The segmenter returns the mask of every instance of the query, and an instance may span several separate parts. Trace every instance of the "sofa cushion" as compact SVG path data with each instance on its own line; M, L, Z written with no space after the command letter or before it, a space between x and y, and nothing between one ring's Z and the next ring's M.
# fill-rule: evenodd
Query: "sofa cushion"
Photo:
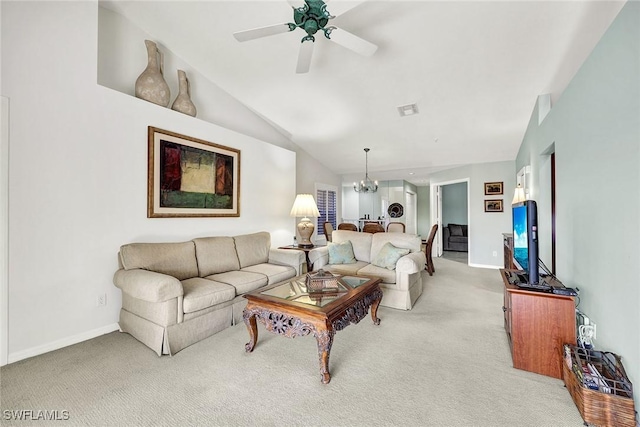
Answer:
M271 244L270 237L270 233L266 232L261 232L245 235L235 236L234 238L238 259L240 264L240 268L244 268L253 265L268 262L269 252Z
M353 276L358 274L358 272L369 264L369 263L362 261L358 261L353 264L338 264L334 265L328 264L321 268L326 271L330 271L337 274L345 275L349 275Z
M452 243L465 243L465 245L468 241L468 237L464 236L453 236L449 238L449 242Z
M381 279L383 283L392 284L396 284L396 271L389 270L385 268L380 267L370 264L359 270L358 275L364 276L377 277Z
M391 270L395 270L397 261L403 256L408 254L410 251L410 249L404 248L399 248L395 246L388 241L381 249L371 262L373 265Z
M293 267L273 264L265 263L253 265L240 270L246 272L251 272L265 275L268 279L268 284L271 284L280 282L296 276L296 271Z
M352 245L351 241L347 240L347 241L336 243L328 242L329 264L351 264L357 261L354 254Z
M268 284L268 278L266 275L258 273L238 270L239 271L231 271L208 276L205 278L207 279L229 284L235 289L236 295L240 295L252 291Z
M236 295L236 290L231 286L227 284L202 278L196 277L182 281L184 291L183 304L183 312L188 313L193 312L234 299Z
M194 239L197 262L200 277L205 277L214 274L241 269L236 251L235 242L233 237L207 237L205 238L198 238Z
M355 257L357 261L363 261L367 263L371 262L371 252L372 236L379 234L388 234L386 233L364 233L355 231L343 230L335 230L332 234L332 243L341 243L347 241L351 241ZM393 233L398 235L400 233Z
M137 269L141 269L153 271L172 276L180 280L182 280L198 276L198 267L195 254L195 244L190 240L189 242L173 243L133 243L121 246L120 251L120 257L122 265L125 270Z
M449 224L448 226L450 233L451 236L463 236L463 230L461 225L453 224Z

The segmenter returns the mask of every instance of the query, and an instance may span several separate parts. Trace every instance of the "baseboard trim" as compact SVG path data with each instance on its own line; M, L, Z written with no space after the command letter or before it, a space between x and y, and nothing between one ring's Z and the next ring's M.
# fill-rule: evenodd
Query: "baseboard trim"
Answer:
M73 336L61 339L53 342L14 353L10 353L8 356L8 364L12 363L49 352L85 341L109 333L119 330L119 325L115 323L103 327L92 330Z
M504 267L502 266L490 265L471 263L467 264L471 267L483 268L492 269L499 269Z

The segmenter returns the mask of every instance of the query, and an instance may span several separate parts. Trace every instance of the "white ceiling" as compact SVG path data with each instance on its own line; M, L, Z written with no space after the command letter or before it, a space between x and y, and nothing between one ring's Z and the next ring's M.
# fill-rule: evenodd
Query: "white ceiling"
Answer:
M337 174L344 175L345 183L364 177L365 147L369 147L369 174L373 180L402 179L421 185L427 182L430 173L460 165L515 159L538 94L551 94L554 104L625 2L614 1L357 1L327 0L327 10L356 5L330 23L379 46L374 56L363 57L317 34L310 73L296 74L295 69L302 30L240 43L231 35L236 31L293 21L291 6L284 0L240 1L114 1L106 6L128 18L212 81L283 131L290 139ZM401 118L396 107L417 102L419 114Z

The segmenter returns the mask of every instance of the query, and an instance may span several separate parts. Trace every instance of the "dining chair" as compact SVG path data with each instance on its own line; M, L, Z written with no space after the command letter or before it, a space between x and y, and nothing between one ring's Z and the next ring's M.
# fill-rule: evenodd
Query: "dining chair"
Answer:
M390 222L387 226L387 232L394 232L405 233L405 224L401 222Z
M431 229L430 233L426 242L425 250L426 260L426 269L431 277L435 271L432 258L432 253L433 241L435 237L438 228L438 224L434 224Z
M363 227L362 232L370 233L374 233L383 232L385 231L383 226L378 223L372 222L368 223L365 223Z
M340 223L338 226L338 230L343 230L358 231L358 227L355 225L351 223Z
M327 242L331 242L332 241L332 237L333 227L331 223L332 222L324 222L323 224L324 234Z

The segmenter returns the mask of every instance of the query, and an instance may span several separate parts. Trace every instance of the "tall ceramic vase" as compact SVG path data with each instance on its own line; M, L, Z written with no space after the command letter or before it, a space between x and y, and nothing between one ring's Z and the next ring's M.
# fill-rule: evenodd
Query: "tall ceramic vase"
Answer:
M145 40L145 44L147 49L148 61L147 67L137 79L135 85L135 96L150 102L166 107L170 104L170 90L168 85L163 76L163 72L162 55L153 41Z
M190 98L190 84L185 72L182 70L178 70L179 92L171 108L176 111L195 117L197 113L196 108Z

